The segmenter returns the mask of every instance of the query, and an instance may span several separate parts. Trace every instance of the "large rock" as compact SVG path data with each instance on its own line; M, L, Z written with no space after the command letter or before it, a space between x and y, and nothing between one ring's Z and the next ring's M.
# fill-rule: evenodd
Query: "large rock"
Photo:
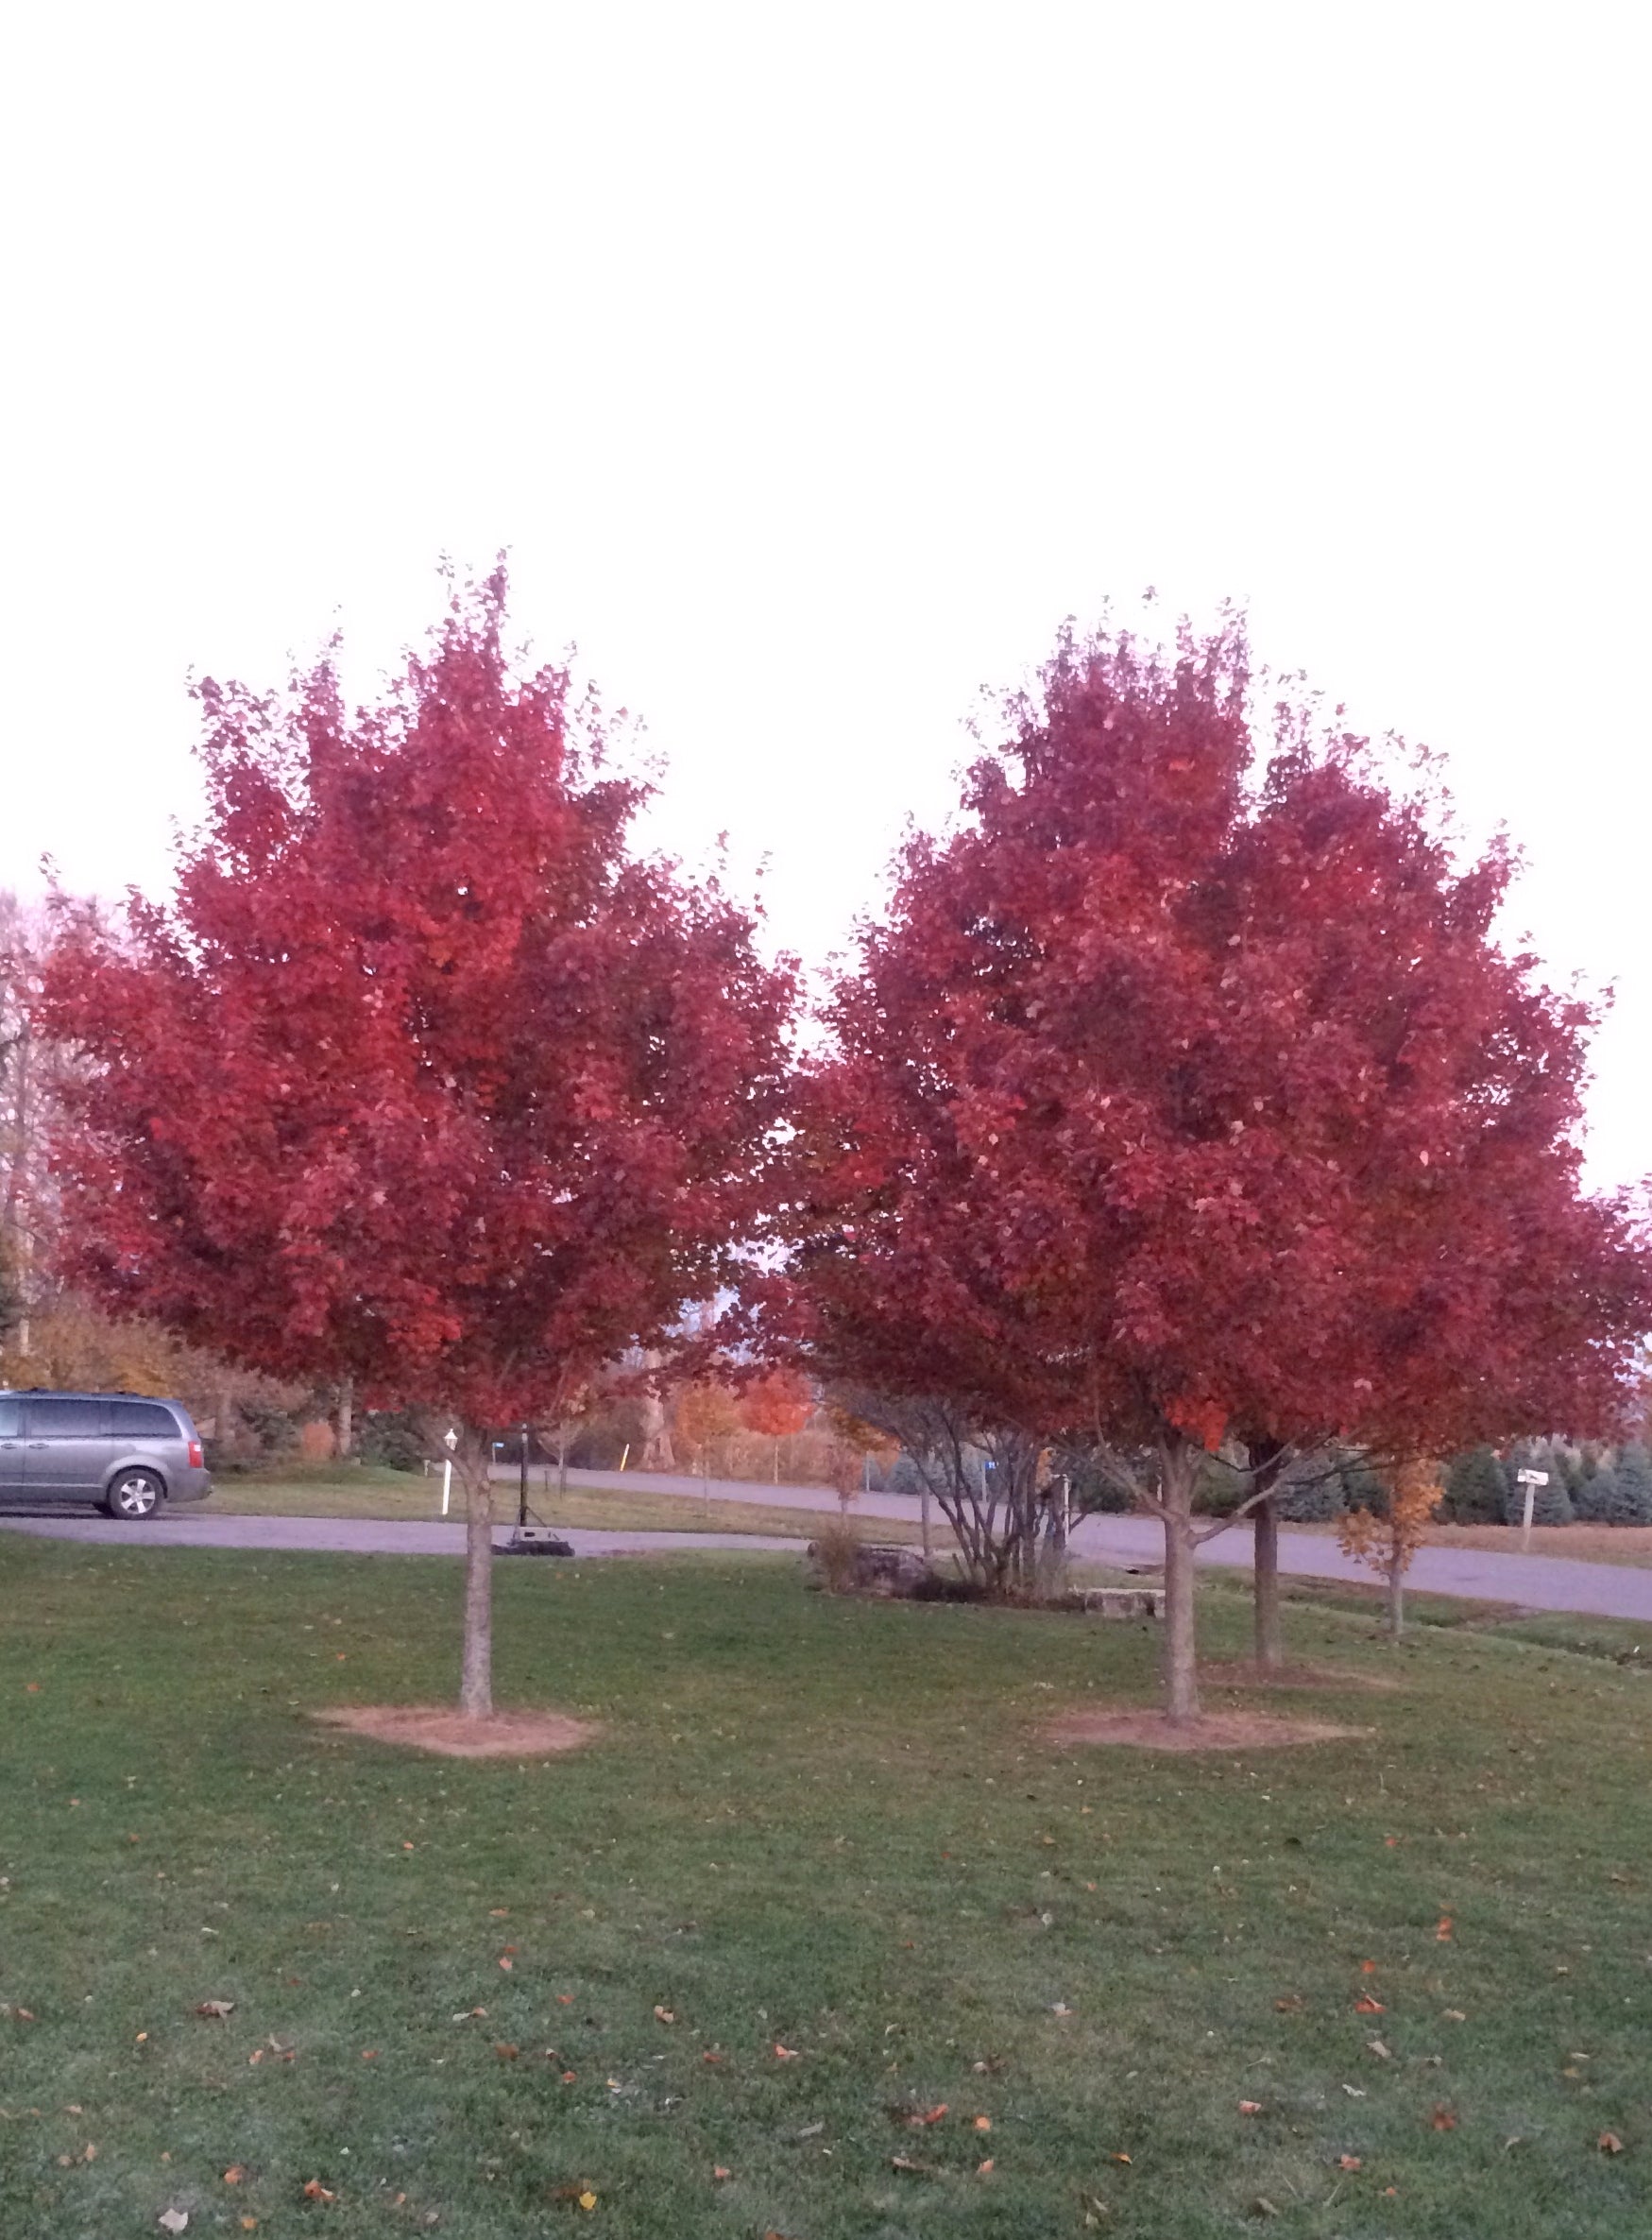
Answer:
M811 1542L807 1552L815 1582L834 1592L906 1599L917 1593L929 1573L921 1550L907 1546L860 1542L851 1549Z

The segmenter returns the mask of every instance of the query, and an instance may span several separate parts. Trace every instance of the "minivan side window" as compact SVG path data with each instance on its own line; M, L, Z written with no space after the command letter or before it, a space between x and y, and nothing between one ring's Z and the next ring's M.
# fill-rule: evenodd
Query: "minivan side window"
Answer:
M21 1403L14 1399L2 1399L0 1403L0 1439L14 1439L21 1436Z
M138 1401L115 1400L107 1404L110 1418L109 1430L111 1435L124 1438L151 1438L177 1439L180 1436L177 1425L168 1410L156 1404Z
M94 1400L65 1397L47 1397L28 1399L28 1436L35 1438L97 1438L105 1435L105 1404Z

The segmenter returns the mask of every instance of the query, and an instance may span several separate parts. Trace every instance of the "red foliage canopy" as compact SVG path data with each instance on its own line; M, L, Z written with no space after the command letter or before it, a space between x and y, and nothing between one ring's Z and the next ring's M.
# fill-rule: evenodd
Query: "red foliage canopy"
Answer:
M1125 637L1064 641L1007 745L971 772L960 830L907 847L889 921L871 930L830 1010L837 1047L814 1072L802 1138L813 1222L801 1260L824 1370L895 1391L947 1394L1034 1432L1089 1425L1118 1445L1312 1443L1338 1435L1393 1453L1435 1452L1531 1429L1606 1428L1635 1342L1652 1321L1652 1266L1626 1206L1581 1194L1575 1144L1590 1007L1541 986L1529 958L1505 955L1490 930L1511 866L1499 847L1460 872L1437 830L1427 789L1397 795L1378 755L1288 710L1260 768L1248 722L1243 633L1232 627L1163 655Z
M814 1410L814 1399L807 1379L793 1369L777 1368L749 1381L740 1399L740 1415L746 1428L760 1435L779 1439L794 1436L806 1427Z
M330 662L281 702L209 683L201 688L208 808L203 831L183 852L171 908L133 900L122 938L66 910L47 980L46 1023L90 1053L63 1160L71 1272L107 1301L155 1315L191 1337L279 1375L353 1379L368 1404L430 1403L482 1427L554 1408L559 1383L634 1344L657 1345L686 1299L713 1295L763 1200L767 1144L781 1102L792 976L758 961L750 918L717 891L627 852L627 829L644 789L605 768L599 711L571 706L565 671L516 675L502 649L503 574L455 602L430 650L376 706L348 715Z

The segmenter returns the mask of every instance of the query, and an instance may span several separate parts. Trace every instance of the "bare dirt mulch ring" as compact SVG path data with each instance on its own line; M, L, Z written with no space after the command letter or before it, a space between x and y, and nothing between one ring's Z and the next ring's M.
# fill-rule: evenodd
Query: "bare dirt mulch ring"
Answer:
M498 1711L485 1718L471 1718L451 1706L407 1705L335 1706L313 1715L322 1723L376 1740L458 1757L541 1757L580 1749L600 1732L595 1723L554 1712Z
M1200 1669L1201 1684L1225 1689L1269 1688L1393 1692L1403 1684L1398 1677L1301 1663L1289 1663L1278 1667L1264 1667L1252 1660L1208 1662L1201 1660Z
M1074 1712L1050 1724L1047 1737L1059 1745L1122 1745L1176 1752L1245 1751L1367 1737L1372 1730L1312 1719L1286 1718L1255 1711L1222 1710L1205 1713L1190 1725L1173 1725L1162 1711L1142 1707Z

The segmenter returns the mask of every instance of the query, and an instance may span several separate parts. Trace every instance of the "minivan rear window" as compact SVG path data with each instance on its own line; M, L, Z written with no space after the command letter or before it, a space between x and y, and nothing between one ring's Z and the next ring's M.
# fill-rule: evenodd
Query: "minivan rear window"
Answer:
M115 1400L107 1404L110 1417L109 1432L114 1436L129 1438L177 1438L180 1435L169 1410L153 1403Z
M105 1435L106 1404L94 1400L68 1397L31 1398L27 1402L27 1425L29 1437L64 1438L95 1438Z

